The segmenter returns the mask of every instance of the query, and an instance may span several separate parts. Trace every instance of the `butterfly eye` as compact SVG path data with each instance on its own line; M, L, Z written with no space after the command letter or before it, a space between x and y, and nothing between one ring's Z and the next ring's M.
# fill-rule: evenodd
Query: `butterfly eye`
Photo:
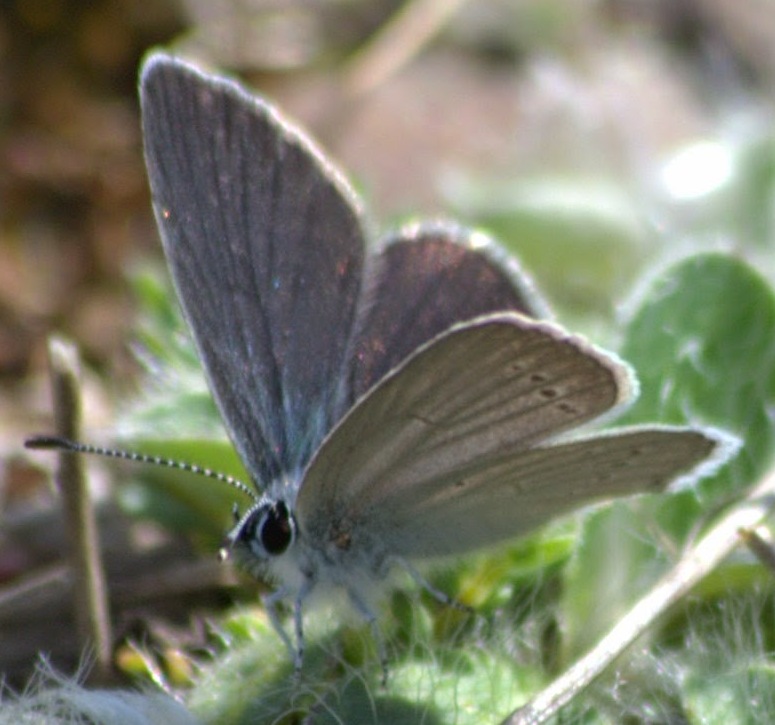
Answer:
M236 506L233 514L237 522L227 536L224 547L220 550L219 555L222 560L228 559L233 555L239 565L258 576L262 576L266 572L262 565L270 558L282 555L296 538L296 524L294 516L283 501L273 501L263 497L240 518Z
M292 517L284 502L280 501L265 508L257 523L256 529L257 537L266 552L271 555L279 555L284 553L295 537L295 525Z

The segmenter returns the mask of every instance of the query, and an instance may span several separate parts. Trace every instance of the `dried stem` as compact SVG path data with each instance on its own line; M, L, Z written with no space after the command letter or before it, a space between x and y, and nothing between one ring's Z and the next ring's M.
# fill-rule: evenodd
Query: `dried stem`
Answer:
M529 702L505 719L501 725L537 725L546 721L585 689L636 639L647 630L666 609L682 597L719 564L741 541L740 530L752 530L775 509L775 468L736 506L693 547L685 553L677 563L610 631L592 650Z
M64 452L59 455L56 479L62 500L72 573L73 593L77 631L84 651L91 650L95 660L91 678L100 681L110 680L112 637L104 572L100 551L95 513L84 473L82 457ZM75 346L59 337L49 340L49 361L52 384L56 433L71 439L80 439L81 415L81 401L78 380L79 361Z
M408 0L402 7L368 44L352 59L344 81L345 86L353 96L364 94L380 85L396 73L411 60L434 35L438 33L466 0Z

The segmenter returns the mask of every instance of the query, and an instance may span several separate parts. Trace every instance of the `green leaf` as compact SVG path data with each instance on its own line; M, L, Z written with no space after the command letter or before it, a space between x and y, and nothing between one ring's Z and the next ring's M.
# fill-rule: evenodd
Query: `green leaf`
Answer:
M231 723L297 722L313 713L315 723L390 723L394 725L448 724L469 725L496 721L507 714L541 684L535 674L520 669L493 648L477 644L451 649L442 644L434 644L432 648L416 643L412 651L390 662L387 683L383 686L378 662L372 655L364 662L352 661L342 648L340 635L331 636L325 617L319 612L308 616L308 644L301 684L294 684L289 655L276 634L270 631L263 615L255 614L254 634L246 637L244 620L240 625L240 636L232 640L223 656L204 669L197 685L188 698L189 707L206 722ZM370 640L368 628L361 628L356 638Z
M634 366L641 383L641 395L621 423L710 424L736 433L745 443L740 454L709 479L703 480L692 490L658 496L644 497L597 512L587 520L579 547L567 572L563 609L568 656L576 656L593 644L665 570L672 556L684 543L688 535L717 505L740 497L770 463L775 439L775 428L770 413L775 402L775 298L767 282L741 260L719 254L703 254L684 260L656 280L625 331L622 356Z
M155 520L173 530L184 532L202 541L204 545L215 547L221 542L230 518L233 503L237 502L241 509L251 501L224 482L172 468L150 464L137 463L134 477L120 491L121 501L133 514ZM192 464L231 476L250 486L250 479L229 441L204 439L144 439L136 438L127 443L128 448L150 455Z
M711 424L732 431L744 441L744 449L727 468L701 486L701 492L716 496L739 492L761 475L770 463L775 443L775 424L771 412L775 397L775 297L767 281L743 261L724 254L702 254L685 260L657 280L627 329L621 354L636 370L641 386L640 398L623 419L622 423L657 421L665 423Z
M137 266L130 275L129 280L141 310L141 314L135 332L145 360L152 359L156 365L173 367L179 376L184 370L186 374L198 374L201 378L201 368L192 343L187 327L184 322L168 278L156 266ZM152 369L150 373L157 373L159 369Z
M613 301L626 291L633 282L646 259L652 254L655 243L641 214L628 196L612 183L599 179L564 177L544 177L515 182L462 182L451 190L452 202L465 217L488 230L533 273L550 300L562 309L564 318L577 320L592 315L612 316Z

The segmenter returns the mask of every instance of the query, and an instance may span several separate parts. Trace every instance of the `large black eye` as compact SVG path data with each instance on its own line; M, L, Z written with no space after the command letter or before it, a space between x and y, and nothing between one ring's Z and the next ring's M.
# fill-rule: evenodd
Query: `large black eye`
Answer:
M258 524L258 537L267 554L280 555L287 549L294 537L294 523L286 505L281 500L268 507L264 512Z
M268 556L275 556L283 554L293 541L296 534L296 528L295 521L286 504L282 501L275 502L264 500L249 510L229 535L231 545L241 544L251 552L253 557L264 559ZM236 551L241 550L238 546Z

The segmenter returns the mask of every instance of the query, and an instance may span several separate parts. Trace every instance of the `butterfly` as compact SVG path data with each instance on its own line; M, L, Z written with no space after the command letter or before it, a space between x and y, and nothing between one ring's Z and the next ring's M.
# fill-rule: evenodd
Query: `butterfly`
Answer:
M303 605L312 592L323 587L340 588L370 624L379 643L373 592L392 567L402 567L440 599L450 601L421 577L413 561L462 554L508 541L578 507L614 497L662 490L679 475L692 472L720 450L720 435L705 429L658 426L627 428L592 436L570 437L567 432L616 411L636 395L635 377L626 363L546 319L547 310L516 261L483 235L444 221L408 225L368 250L369 230L361 201L328 156L269 103L232 82L164 53L153 53L143 65L140 88L145 155L156 218L172 280L223 422L254 484L253 503L229 532L225 552L250 571L278 582L278 588L264 599L271 619L292 653L297 673L303 662ZM285 632L277 607L283 600L292 602L295 641Z

